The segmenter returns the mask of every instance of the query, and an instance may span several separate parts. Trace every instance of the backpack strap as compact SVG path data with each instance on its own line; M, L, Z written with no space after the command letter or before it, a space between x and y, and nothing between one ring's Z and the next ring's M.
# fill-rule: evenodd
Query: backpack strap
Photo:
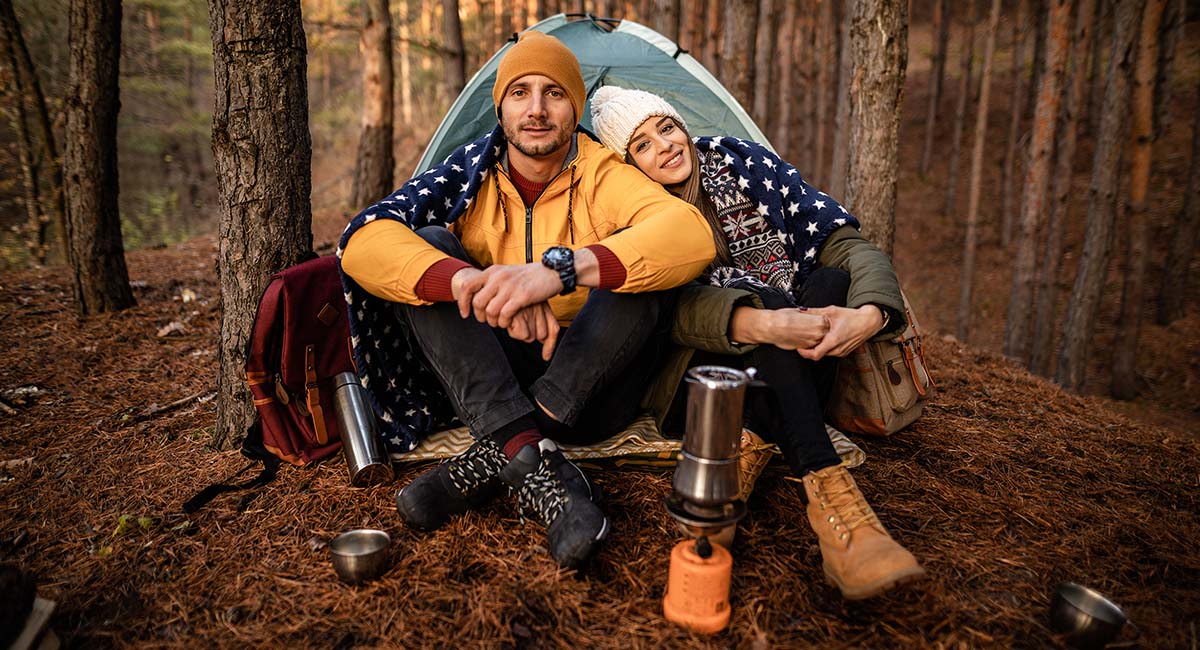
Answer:
M260 462L264 467L257 476L245 482L236 484L218 483L207 486L198 493L183 503L182 508L185 513L192 514L223 493L246 490L268 484L275 479L281 462L279 458L266 449L263 445L261 422L257 417L248 430L241 449L241 454L252 461L229 478L237 478ZM240 501L238 507L239 512L244 511L257 493L244 496Z
M320 400L320 395L315 368L316 364L315 345L309 344L305 349L306 404L311 415L316 432L318 443L324 445L328 443L329 437Z

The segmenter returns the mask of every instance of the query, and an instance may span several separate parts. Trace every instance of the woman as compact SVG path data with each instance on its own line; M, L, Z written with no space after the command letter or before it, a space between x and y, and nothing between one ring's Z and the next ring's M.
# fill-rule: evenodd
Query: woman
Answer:
M903 303L890 259L858 233L856 219L829 197L806 184L795 169L762 146L733 138L699 138L693 143L678 112L659 95L609 86L598 89L592 99L592 123L602 143L679 197L695 205L711 224L719 253L700 281L724 290L748 292L754 306L727 301L729 311L712 310L713 298L682 297L676 329L689 329L688 322L710 319L712 313L729 314L720 325L735 345L761 344L740 356L717 355L720 346L701 345L691 364L753 365L770 388L771 399L747 402L749 426L778 445L800 483L809 519L820 541L825 575L850 599L868 598L924 574L916 558L891 538L840 461L824 428L823 413L835 373L837 359L873 337L891 335L905 326Z

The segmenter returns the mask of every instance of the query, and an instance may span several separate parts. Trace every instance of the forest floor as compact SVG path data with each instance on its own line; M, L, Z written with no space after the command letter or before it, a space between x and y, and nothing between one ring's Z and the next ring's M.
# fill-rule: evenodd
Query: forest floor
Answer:
M51 625L73 647L185 648L656 647L1054 648L1060 642L1048 628L1047 608L1054 585L1069 580L1097 587L1122 605L1136 626L1122 633L1128 648L1196 648L1200 635L1200 444L1192 421L1200 412L1200 309L1192 295L1187 317L1168 328L1144 323L1140 346L1144 396L1131 404L1103 398L1120 282L1112 277L1103 306L1088 397L1072 395L993 352L1002 338L1008 290L1008 257L986 227L977 280L977 317L970 347L952 338L961 227L940 213L941 187L915 177L923 116L906 110L895 261L926 332L926 350L939 389L920 421L891 439L857 439L869 459L854 475L887 526L926 565L928 578L900 592L864 603L845 602L822 578L819 552L794 486L773 466L758 486L734 548L733 619L727 632L698 637L667 624L660 616L669 552L678 537L660 502L671 481L667 472L595 471L614 527L608 544L585 572L560 571L544 550L544 530L522 522L507 499L428 535L405 528L394 513L393 492L423 468L403 466L394 484L366 489L348 488L345 465L337 459L306 469L284 468L275 483L246 495L226 495L190 517L181 503L211 482L251 476L239 453L207 448L215 413L218 311L214 237L126 255L139 305L124 312L78 320L73 311L65 268L19 271L0 277L0 322L7 342L0 370L0 399L13 410L0 412L0 557L37 577L40 594L59 603ZM363 587L346 587L335 578L322 540L357 525L380 528L392 535L391 568L382 578ZM1188 159L1185 128L1163 145L1164 186L1151 195L1158 243L1178 206ZM334 242L345 217L324 209L314 225L317 244ZM907 94L924 98L924 73L913 57ZM1189 123L1191 93L1177 111L1176 125ZM1086 192L1087 165L1081 165L1079 191ZM1079 242L1081 216L1068 240ZM1071 267L1076 244L1063 257Z

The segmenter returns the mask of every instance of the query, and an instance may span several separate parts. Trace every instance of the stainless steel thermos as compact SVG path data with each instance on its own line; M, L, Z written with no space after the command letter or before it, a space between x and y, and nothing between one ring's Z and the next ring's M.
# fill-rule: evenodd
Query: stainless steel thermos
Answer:
M351 372L344 372L335 377L335 410L341 432L344 454L346 458L352 486L362 487L389 482L394 479L392 468L379 436L374 413L367 403L357 376Z

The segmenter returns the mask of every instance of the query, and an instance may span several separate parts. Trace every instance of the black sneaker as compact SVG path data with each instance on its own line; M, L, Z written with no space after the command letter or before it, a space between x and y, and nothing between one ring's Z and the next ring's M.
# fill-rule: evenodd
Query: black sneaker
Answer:
M596 503L599 499L599 491L578 467L566 459L553 441L544 438L537 446L525 446L501 472L501 479L517 491L519 506L523 513L532 513L547 527L550 554L563 568L578 568L592 555L609 532L609 523Z
M432 531L444 525L450 517L484 505L498 493L502 486L498 479L502 468L509 462L497 444L489 437L477 441L465 452L420 475L396 494L397 510L406 524L417 529Z

